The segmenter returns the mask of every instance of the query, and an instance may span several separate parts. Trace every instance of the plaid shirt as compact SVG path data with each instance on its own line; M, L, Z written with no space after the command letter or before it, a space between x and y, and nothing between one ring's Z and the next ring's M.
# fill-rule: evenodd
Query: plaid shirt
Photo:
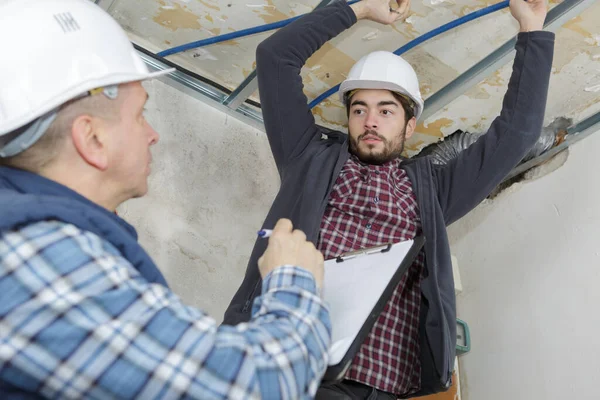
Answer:
M148 283L112 245L93 234L61 222L49 221L2 233L0 237L0 392L5 396L22 398L25 392L35 393L44 397L66 399L70 398L211 399L304 399L313 397L326 366L330 332L328 314L316 292L314 279L306 270L283 265L264 279L262 296L256 299L251 322L235 326L217 326L215 321L197 309L184 305L179 298L162 285Z
M395 160L380 166L363 164L352 155L344 166L334 185L321 225L318 247L324 254L326 259L333 258L345 252L387 243L413 239L420 231L421 227L418 207L411 183L404 170L400 168L401 159ZM420 389L420 367L418 333L420 298L420 284L424 268L424 257L422 252L404 276L354 360L346 378L398 395L406 395Z

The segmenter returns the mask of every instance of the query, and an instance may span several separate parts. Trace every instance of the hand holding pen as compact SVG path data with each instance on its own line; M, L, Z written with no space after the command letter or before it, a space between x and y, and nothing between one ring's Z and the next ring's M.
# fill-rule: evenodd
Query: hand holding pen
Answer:
M316 282L317 288L321 288L324 272L324 259L322 253L317 250L312 242L306 241L306 236L301 230L293 230L293 226L290 220L286 219L280 219L272 230L263 230L264 232L260 237L269 238L269 243L265 252L258 261L259 270L263 278L267 276L270 272L279 267L285 265L290 265L302 268L310 272L314 277Z

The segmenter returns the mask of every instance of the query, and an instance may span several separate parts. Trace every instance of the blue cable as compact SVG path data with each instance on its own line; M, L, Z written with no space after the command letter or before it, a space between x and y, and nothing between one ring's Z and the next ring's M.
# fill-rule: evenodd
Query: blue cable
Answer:
M226 34L189 43L174 47L157 53L158 56L163 57L169 56L181 52L196 48L231 40L242 37L264 32L281 28L289 24L302 17L303 15L294 17L273 23L251 28L249 28ZM352 4L356 3L361 0L352 0L347 3Z
M483 16L502 9L509 6L509 1L507 0L471 13L464 16L441 26L415 39L396 50L393 54L400 55L422 43L440 34L450 30L463 24ZM340 84L338 84L320 95L309 103L309 108L311 109L339 90Z
M303 15L294 17L273 23L246 29L222 35L189 43L168 49L157 53L158 56L164 57L181 52L246 36L281 28L289 24L302 17ZM473 20L483 16L505 8L509 6L509 0L506 0L496 4L471 13L441 26L415 39L396 50L393 54L400 55L422 43L432 38ZM330 96L339 90L339 84L320 95L308 104L311 109ZM350 0L347 4L353 4L361 0Z

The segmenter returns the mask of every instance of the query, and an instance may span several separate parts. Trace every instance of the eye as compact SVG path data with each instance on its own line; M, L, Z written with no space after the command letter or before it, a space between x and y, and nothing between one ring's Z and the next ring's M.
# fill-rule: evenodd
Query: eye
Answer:
M391 115L394 113L390 110L382 110L382 114L385 115Z
M360 115L364 113L364 110L360 109L356 109L352 112L356 115Z

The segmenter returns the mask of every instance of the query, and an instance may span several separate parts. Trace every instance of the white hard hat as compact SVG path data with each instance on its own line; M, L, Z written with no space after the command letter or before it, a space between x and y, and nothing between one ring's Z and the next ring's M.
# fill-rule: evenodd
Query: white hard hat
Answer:
M414 101L415 105L415 117L418 119L422 113L424 107L424 103L421 95L417 76L413 68L407 61L391 52L383 51L375 51L361 58L351 69L347 79L340 86L339 93L341 101L344 102L346 93L358 89L384 89L399 93L408 97Z
M25 126L55 110L65 103L91 90L152 78L171 72L172 69L151 73L133 47L124 31L110 15L89 0L1 0L0 5L0 46L4 57L0 65L0 137Z

